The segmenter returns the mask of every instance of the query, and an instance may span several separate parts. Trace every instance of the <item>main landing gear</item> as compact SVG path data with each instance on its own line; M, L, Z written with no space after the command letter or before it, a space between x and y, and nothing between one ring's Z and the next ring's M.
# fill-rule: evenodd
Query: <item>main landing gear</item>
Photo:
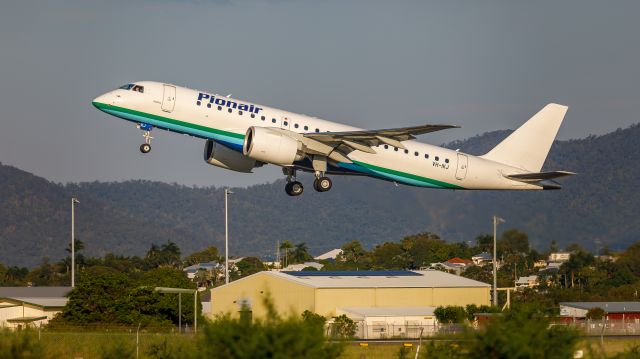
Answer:
M284 173L287 177L287 183L285 186L285 192L290 196L298 196L302 194L304 190L302 183L296 180L296 172L294 168L284 167L283 170Z
M285 192L290 196L298 196L302 194L304 190L302 183L296 180L296 172L294 168L284 167L283 171L287 177L287 183L285 186ZM332 182L330 178L322 176L325 173L317 171L313 186L316 191L320 192L324 192L329 191L332 187Z
M141 144L139 150L144 154L149 153L151 150L151 139L154 139L153 138L150 134L153 127L152 125L144 124L142 123L137 125L137 128L144 131L143 136L145 140L145 143Z

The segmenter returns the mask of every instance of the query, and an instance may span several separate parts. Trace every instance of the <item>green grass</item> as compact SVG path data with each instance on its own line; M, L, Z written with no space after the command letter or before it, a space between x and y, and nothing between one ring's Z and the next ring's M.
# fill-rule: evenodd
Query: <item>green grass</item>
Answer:
M49 352L55 353L55 357L74 358L80 357L84 359L99 359L103 350L117 342L120 342L135 348L136 344L136 337L135 333L74 333L42 332L40 338L41 342ZM165 334L153 334L145 333L139 335L139 346L140 358L145 358L144 353L154 344L158 345L166 341L169 346L173 345L190 344L195 341L195 337L191 335Z
M113 332L109 333L99 332L41 332L38 340L42 343L46 351L54 357L67 358L100 359L104 348L111 347L116 343L124 343L135 350L136 340L135 332ZM634 346L640 345L640 338L605 338L603 346L598 338L589 338L580 340L577 349L583 349L586 358L603 358L629 349ZM341 359L358 359L397 358L403 343L370 343L365 348L356 342L347 345ZM140 358L147 358L146 353L151 346L166 342L168 346L185 346L189 347L194 344L197 337L190 335L141 333L139 339ZM414 342L407 357L413 358L418 345Z

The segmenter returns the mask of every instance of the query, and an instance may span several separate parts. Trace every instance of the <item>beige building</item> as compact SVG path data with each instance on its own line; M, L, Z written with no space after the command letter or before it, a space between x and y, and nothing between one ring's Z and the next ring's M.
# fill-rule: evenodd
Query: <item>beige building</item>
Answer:
M440 271L428 270L426 271L392 271L308 272L284 272L268 271L260 272L211 290L212 302L211 316L229 313L235 316L244 304L251 309L255 318L262 317L266 314L265 299L270 297L277 311L284 314L291 313L298 315L306 310L328 317L348 312L348 308L385 308L392 309L416 307L433 307L449 305L457 305L464 306L468 304L490 305L490 285Z
M0 328L20 328L38 326L44 325L58 313L59 313L66 304L69 299L64 296L71 291L71 287L0 287Z

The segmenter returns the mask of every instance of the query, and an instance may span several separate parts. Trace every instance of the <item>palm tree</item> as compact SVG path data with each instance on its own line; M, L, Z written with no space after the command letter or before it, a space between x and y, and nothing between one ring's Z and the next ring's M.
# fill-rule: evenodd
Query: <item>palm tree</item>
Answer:
M303 242L296 245L295 246L292 256L292 261L296 263L301 263L311 258L310 253L309 255L306 243Z

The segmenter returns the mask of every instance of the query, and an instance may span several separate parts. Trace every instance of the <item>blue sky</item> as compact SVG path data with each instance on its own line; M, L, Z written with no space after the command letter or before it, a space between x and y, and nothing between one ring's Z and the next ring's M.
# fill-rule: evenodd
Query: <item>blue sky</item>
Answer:
M422 136L421 141L437 144L493 130L517 127L548 102L558 102L571 106L559 137L565 139L601 134L638 122L640 91L639 3L630 1L537 1L533 2L479 1L134 1L24 0L2 4L0 22L0 161L60 182L148 179L192 185L241 186L270 181L282 175L277 168L260 168L252 175L234 173L205 164L202 159L203 141L156 130L153 153L143 156L137 150L142 134L130 124L99 112L90 105L91 98L127 82L144 79L161 81L233 95L235 97L366 128L382 128L430 123L454 123L464 128Z

